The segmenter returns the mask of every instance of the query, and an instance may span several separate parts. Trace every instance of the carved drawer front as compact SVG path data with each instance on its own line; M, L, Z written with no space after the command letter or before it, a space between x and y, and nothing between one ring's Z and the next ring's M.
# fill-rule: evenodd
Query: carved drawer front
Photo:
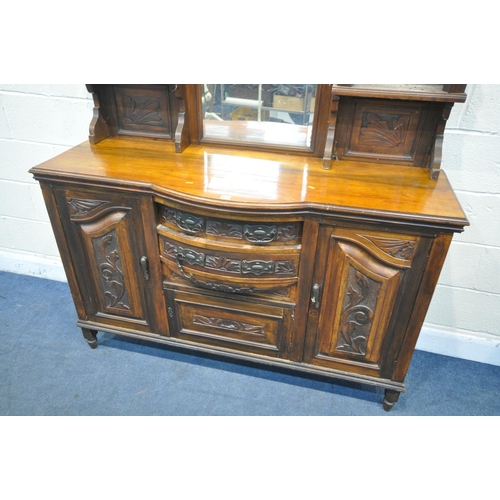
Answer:
M418 236L380 233L362 230L323 228L320 233L320 241L317 257L318 263L314 278L321 290L317 309L313 308L313 316L317 314L317 328L308 332L306 356L308 362L334 368L340 368L345 365L356 366L363 373L380 375L382 354L391 329L391 322L399 307L398 302L403 293L406 273L418 274L418 270L411 269L420 241Z
M160 225L190 235L194 235L212 240L225 241L232 243L263 245L296 245L300 243L302 223L297 221L286 222L282 221L251 221L223 219L203 214L195 214L189 211L181 210L159 204L159 213Z
M432 103L420 103L408 101L404 103L380 99L359 99L345 99L339 109L339 117L337 126L336 141L337 154L339 158L348 159L361 159L373 161L405 162L412 165L421 166L429 159L432 133L437 123L438 114L436 106Z
M250 304L235 300L221 299L200 294L194 294L170 290L166 289L166 293L170 326L170 335L186 341L276 357L283 357L284 347L287 343L285 336L291 325L292 312L286 309Z
M300 246L275 246L265 247L249 245L245 246L186 236L164 229L159 236L160 257L164 265L165 279L170 282L180 281L192 286L218 292L247 295L264 293L278 299L289 298L295 295L290 288L296 285L298 278Z

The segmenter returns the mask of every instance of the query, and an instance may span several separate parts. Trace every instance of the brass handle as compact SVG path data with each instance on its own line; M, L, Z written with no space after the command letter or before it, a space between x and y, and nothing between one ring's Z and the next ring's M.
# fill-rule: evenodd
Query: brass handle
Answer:
M319 308L319 302L320 288L319 284L314 284L312 288L312 292L311 301L315 308Z
M149 267L148 260L146 256L142 256L140 260L140 262L143 273L145 280L149 280Z

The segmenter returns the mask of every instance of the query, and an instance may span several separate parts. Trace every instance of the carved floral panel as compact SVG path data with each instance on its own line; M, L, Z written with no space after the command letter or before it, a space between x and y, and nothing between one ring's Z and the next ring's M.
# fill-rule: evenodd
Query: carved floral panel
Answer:
M103 294L105 301L105 308L112 311L130 311L130 305L126 288L119 252L115 229L103 236L93 239L93 243Z
M365 355L368 337L370 333L376 305L380 290L381 284L362 273L350 264L349 268L344 299L342 309L339 333L337 339L336 346L331 346L338 350L356 354Z

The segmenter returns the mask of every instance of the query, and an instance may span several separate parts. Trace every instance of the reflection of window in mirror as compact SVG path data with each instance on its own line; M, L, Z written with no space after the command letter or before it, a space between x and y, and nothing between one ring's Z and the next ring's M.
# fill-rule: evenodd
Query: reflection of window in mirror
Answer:
M215 142L250 144L304 149L310 148L313 134L317 85L313 84L201 84L201 104L203 123L203 139Z

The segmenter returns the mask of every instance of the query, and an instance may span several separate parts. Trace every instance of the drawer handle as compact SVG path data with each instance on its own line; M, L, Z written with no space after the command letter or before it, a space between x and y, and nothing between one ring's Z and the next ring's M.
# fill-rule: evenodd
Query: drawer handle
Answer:
M148 259L146 256L142 256L140 260L140 264L142 269L145 280L149 280L149 266Z
M176 223L179 228L184 231L190 234L196 234L204 229L205 223L204 218L195 216L195 215L177 212L176 217Z
M312 292L311 301L314 306L316 309L319 308L319 304L320 288L319 284L314 284L312 288Z
M194 250L181 248L182 247L177 247L177 251L176 255L179 259L187 261L191 265L198 265L204 267L205 265L205 254L196 252Z
M243 235L245 239L253 243L262 244L271 242L276 239L277 231L277 226L257 225L245 225Z
M242 264L242 268L241 272L244 274L250 274L248 273L254 274L258 276L262 274L270 274L274 273L275 261L262 261L258 260L254 261L249 261L243 260L241 264Z
M201 288L213 291L236 294L250 294L259 291L255 288L249 287L228 285L220 283L204 281L200 281L195 278L192 274L187 274L184 269L181 262L185 257L181 254L176 252L176 263L179 270L183 277L192 283L196 286Z

